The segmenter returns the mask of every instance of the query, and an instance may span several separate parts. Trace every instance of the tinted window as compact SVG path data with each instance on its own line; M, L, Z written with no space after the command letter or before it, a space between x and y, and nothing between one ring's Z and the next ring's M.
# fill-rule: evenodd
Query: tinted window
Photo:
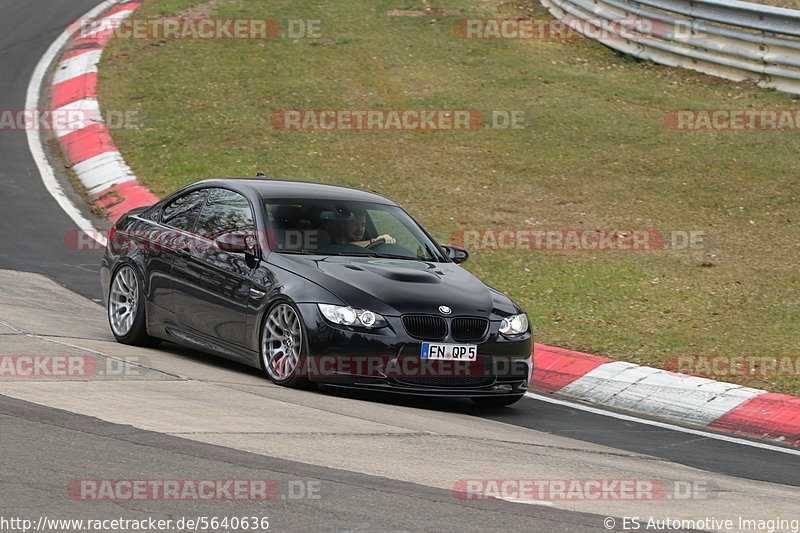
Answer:
M197 191L191 192L174 200L165 207L163 213L161 221L165 224L176 228L191 231L194 229L195 223L208 194L208 189L202 189Z
M245 197L238 193L225 189L216 188L211 190L207 201L201 212L196 232L205 237L213 239L225 233L245 230L249 231L254 229L254 217L249 203Z

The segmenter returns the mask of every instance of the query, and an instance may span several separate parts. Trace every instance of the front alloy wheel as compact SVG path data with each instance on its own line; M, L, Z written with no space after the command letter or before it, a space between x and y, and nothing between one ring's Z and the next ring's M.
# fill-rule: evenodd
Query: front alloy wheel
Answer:
M124 266L118 270L111 287L109 303L109 317L112 330L117 337L125 337L130 331L136 318L138 311L138 284L133 269L128 266Z
M271 308L265 319L262 334L261 348L262 366L270 379L277 384L290 387L299 387L309 382L302 372L305 345L303 324L298 312L293 306L287 303L278 303Z

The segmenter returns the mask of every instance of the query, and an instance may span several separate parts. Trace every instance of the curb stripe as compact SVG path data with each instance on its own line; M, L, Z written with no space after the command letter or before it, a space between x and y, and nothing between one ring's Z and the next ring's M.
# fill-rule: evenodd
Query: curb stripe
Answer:
M97 73L97 64L100 59L102 50L91 50L62 61L58 66L54 75L53 84L58 84L76 77L91 73Z
M796 446L800 446L800 398L784 394L766 393L750 400L724 415L709 425L710 428L758 438L775 440Z
M82 37L73 42L69 50L61 60L65 59L93 50L102 50L110 39L112 32L111 30L108 31L94 34L91 36Z
M131 2L125 2L118 5L112 8L105 12L101 18L115 18L122 12L129 11L122 18L128 17L134 10L140 6L142 2L138 1L133 1Z
M136 179L133 173L119 153L115 148L114 151L108 151L76 164L73 167L80 179L91 195L100 193L115 185Z
M602 364L612 361L611 359L578 352L574 352L567 350L535 343L534 348L534 368L532 376L532 387L547 392L554 392L564 387Z
M63 149L66 153L68 160L73 164L85 161L103 153L111 151L118 151L109 132L102 124L95 124L63 136L60 140Z
M102 45L98 43L92 42L86 41L88 42L83 42L79 45L72 44L69 48L65 50L61 57L62 61L72 58L81 54L86 53L92 51L97 51L102 49Z
M74 77L68 80L52 86L51 90L52 94L51 107L54 109L60 108L66 105L84 98L96 98L97 73L89 73Z
M68 127L55 132L66 155L79 179L93 197L95 205L106 208L110 220L114 222L123 214L134 207L153 204L159 199L138 182L116 147L109 131L103 123L96 97L97 67L105 45L116 27L139 6L142 2L128 2L112 7L100 17L80 19L67 28L72 34L56 70L51 89L53 108L64 110L78 109L88 111L82 118L84 122L74 124L75 129ZM79 33L86 27L83 23L90 20L97 21L98 32L84 34Z
M621 409L634 413L736 434L800 446L800 398L713 380L706 378L681 374L544 345L536 343L535 347L530 388L594 404Z
M26 134L27 144L39 174L41 181L48 193L63 211L73 222L77 228L93 228L93 225L67 196L61 183L56 177L51 159L45 151L47 144L40 130L27 129ZM64 49L70 38L69 34L65 29L52 42L36 64L26 88L25 99L25 109L37 109L42 101L42 88L46 78L50 74L59 52ZM115 4L114 0L105 0L94 7L84 14L84 18L95 16ZM89 236L103 247L106 243L106 238L97 231L90 231Z
M745 402L765 392L761 390L727 384L704 378L668 373L662 370L620 361L616 361L599 366L560 390L560 394L639 413L697 425L705 426Z
M73 117L66 116L73 119L72 121L65 121L64 126L54 130L54 134L59 138L72 133L76 132L93 125L100 124L103 122L100 115L99 105L96 98L82 98L64 106L55 111L82 111Z
M133 208L145 205L152 205L160 199L137 181L133 180L110 188L95 195L96 200L95 204L106 209L109 215L109 219L114 221Z

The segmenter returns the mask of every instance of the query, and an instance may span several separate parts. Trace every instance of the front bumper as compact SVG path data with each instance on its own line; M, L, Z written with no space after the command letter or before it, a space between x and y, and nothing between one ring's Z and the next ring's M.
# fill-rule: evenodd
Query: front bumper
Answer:
M475 397L490 396L517 396L527 391L532 367L532 337L530 333L510 339L498 334L499 320L490 323L488 330L481 340L473 342L458 342L448 336L435 342L477 345L478 356L475 362L422 360L420 356L423 340L415 339L407 334L400 317L385 316L390 326L374 330L333 325L323 318L315 304L298 304L307 329L308 351L305 374L313 381L336 386L420 396Z
M527 389L527 381L519 381L513 384L497 384L485 387L467 389L448 387L418 386L414 387L392 382L388 380L381 381L370 379L358 379L350 383L331 381L320 381L320 383L333 387L373 391L413 396L432 397L466 398L512 396L518 396L524 394Z

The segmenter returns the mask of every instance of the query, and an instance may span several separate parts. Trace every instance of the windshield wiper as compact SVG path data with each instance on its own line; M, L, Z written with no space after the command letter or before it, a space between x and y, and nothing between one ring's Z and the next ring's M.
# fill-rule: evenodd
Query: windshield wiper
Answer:
M374 257L378 256L378 252L368 251L347 251L331 252L327 255L349 256L364 257Z
M295 249L273 249L272 251L277 253L288 254L293 254L316 255L328 255L330 254L325 254L314 250L306 249L297 250Z
M405 260L424 261L428 260L417 257L414 257L397 254L380 253L380 252L376 254L376 257L382 258L399 259Z
M297 250L293 249L274 249L273 251L277 253L290 254L317 255L334 255L348 257L346 256L359 257L371 257L406 260L421 261L430 261L427 259L396 254L382 253L368 250L360 251L348 251L328 252L306 249Z
M338 252L338 255L345 256L358 256L383 258L396 259L408 260L421 261L427 261L424 259L403 255L397 254L393 254L377 252L373 251L355 252L343 251L345 252Z

